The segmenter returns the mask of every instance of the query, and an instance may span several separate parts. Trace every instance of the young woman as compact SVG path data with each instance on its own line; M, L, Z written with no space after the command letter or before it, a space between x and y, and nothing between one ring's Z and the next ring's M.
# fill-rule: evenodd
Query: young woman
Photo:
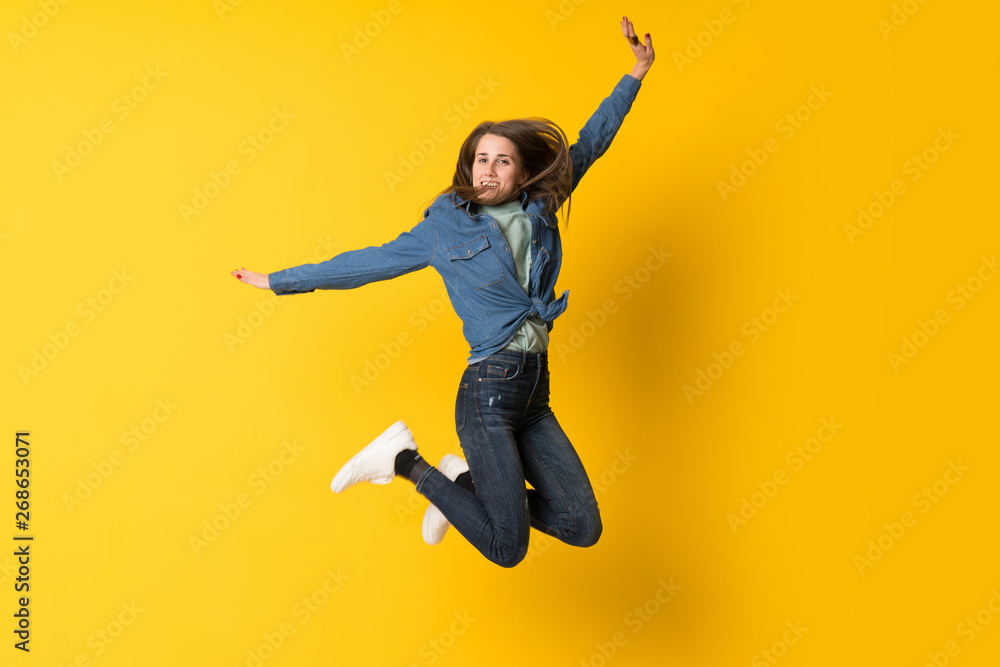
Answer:
M649 33L640 41L626 16L620 26L637 60L581 130L578 141L570 147L562 130L549 120L527 119L480 123L462 145L452 185L435 199L417 226L384 245L345 252L319 264L308 264L267 274L241 270L231 272L241 282L282 295L325 289L350 289L431 266L441 274L472 351L459 385L455 411L456 427L466 460L447 454L436 469L423 460L405 423L397 422L356 455L336 475L330 487L338 493L361 481L384 485L397 476L408 478L431 503L423 523L425 541L437 544L450 523L489 560L507 568L518 564L527 554L530 526L575 546L592 546L601 536L602 523L592 487L582 463L549 406L549 370L546 349L553 320L566 309L568 292L556 299L554 289L561 263L561 246L556 213L565 203L568 216L570 195L592 163L608 149L655 58Z

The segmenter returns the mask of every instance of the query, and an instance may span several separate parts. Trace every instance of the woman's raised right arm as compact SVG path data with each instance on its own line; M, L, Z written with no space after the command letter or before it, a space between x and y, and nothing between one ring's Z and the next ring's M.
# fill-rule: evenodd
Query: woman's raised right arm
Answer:
M644 42L640 41L636 35L632 23L624 16L621 24L622 32L636 58L630 73L623 76L610 95L602 101L595 112L580 131L578 138L569 149L573 170L569 191L574 191L581 179L596 160L602 156L610 146L632 105L640 88L642 80L652 64L655 56L648 32Z

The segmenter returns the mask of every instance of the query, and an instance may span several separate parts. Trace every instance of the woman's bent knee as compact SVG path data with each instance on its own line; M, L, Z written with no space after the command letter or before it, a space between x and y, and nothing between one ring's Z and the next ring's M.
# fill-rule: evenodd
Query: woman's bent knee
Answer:
M499 553L487 557L493 562L505 568L511 568L519 564L526 557L528 550L528 545L526 543L515 548L501 550Z
M573 546L584 547L589 547L595 545L599 540L603 531L603 526L599 512L595 507L592 511L577 517L577 524L574 531L569 535L563 541Z

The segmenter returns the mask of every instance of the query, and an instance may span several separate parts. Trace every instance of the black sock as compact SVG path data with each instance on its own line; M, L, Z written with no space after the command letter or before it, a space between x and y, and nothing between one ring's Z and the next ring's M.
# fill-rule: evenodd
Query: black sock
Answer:
M472 480L471 473L467 471L462 473L456 478L455 483L461 487L475 494L476 490L475 486Z
M397 475L404 477L415 483L419 478L430 466L420 455L416 450L409 449L405 449L397 454L394 464L394 469Z

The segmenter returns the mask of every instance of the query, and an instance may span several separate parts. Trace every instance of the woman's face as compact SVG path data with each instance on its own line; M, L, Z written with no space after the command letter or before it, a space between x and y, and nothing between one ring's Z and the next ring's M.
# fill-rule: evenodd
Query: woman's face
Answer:
M508 138L486 133L480 140L476 148L472 169L472 185L484 189L479 197L484 201L499 201L519 190L529 176L522 170L515 145Z

